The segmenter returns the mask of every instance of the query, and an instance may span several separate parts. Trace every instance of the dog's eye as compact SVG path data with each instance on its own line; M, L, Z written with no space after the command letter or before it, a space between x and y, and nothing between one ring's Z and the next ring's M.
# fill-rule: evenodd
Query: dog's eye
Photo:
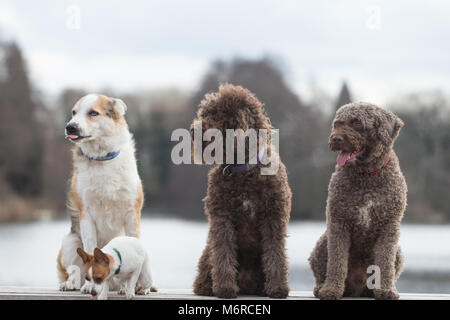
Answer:
M76 113L76 111L74 109L72 112L73 117Z
M333 123L333 127L335 128L339 127L343 125L343 122L341 121L336 121Z
M93 116L92 117L99 115L100 114L96 111L93 110L89 112L89 116Z
M352 121L352 126L356 127L358 128L362 126L362 124L360 120L359 119L355 119L353 120Z
M93 280L97 283L101 283L102 282L102 278L100 277L98 277Z
M86 281L90 281L88 277L86 275L85 279Z

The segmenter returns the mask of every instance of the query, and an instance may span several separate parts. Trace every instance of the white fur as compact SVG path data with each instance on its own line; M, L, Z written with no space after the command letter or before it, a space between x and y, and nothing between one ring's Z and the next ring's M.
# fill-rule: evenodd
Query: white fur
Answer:
M80 227L84 248L88 253L92 253L94 248L104 246L108 241L117 236L124 234L131 236L138 236L136 217L134 205L137 197L138 187L140 182L136 166L134 154L134 148L130 134L128 142L119 146L114 150L120 150L120 154L114 159L102 162L92 161L85 161L75 164L77 175L77 192L83 205L83 217L80 222Z
M93 106L93 105L98 99L98 95L96 94L87 94L79 103L80 107L85 110Z
M87 122L87 115L100 98L94 94L89 94L77 102L73 109L76 113L69 123L76 123L80 129L82 136L91 136L82 140L75 142L85 155L95 158L104 156L111 152L120 151L119 155L112 160L102 161L89 160L85 157L80 158L73 163L77 181L77 193L81 201L83 210L80 222L80 234L84 250L92 255L95 247L101 247L117 236L124 235L135 237L139 237L139 226L135 209L140 183L135 156L134 140L125 122L117 122L106 116L100 115ZM75 244L80 245L73 240L64 240L62 249L65 259L72 261L77 257ZM126 107L121 99L115 99L120 101L117 111L125 113ZM82 289L83 292L90 292L89 285L85 283ZM65 267L70 266L64 263ZM81 275L84 277L84 270Z
M365 206L360 207L359 212L360 212L359 219L359 223L361 227L362 225L365 229L369 229L370 227L372 218L371 215L370 211L373 207L375 205L373 201L371 200L369 200Z
M243 210L248 213L248 216L250 220L253 220L255 217L255 208L252 201L245 199L243 202Z
M108 254L113 257L114 263L110 265L110 271L109 275L101 285L97 284L93 281L91 275L91 286L98 294L98 299L101 300L107 299L107 295L109 290L109 280L113 277L119 279L121 286L121 291L124 291L127 299L132 299L135 295L135 290L137 283L140 288L140 292L145 294L149 293L152 285L152 280L148 255L142 244L137 238L123 236L112 239L102 250L103 253ZM119 251L122 259L122 264L120 265L120 260L114 248ZM115 272L120 266L120 272L115 276Z

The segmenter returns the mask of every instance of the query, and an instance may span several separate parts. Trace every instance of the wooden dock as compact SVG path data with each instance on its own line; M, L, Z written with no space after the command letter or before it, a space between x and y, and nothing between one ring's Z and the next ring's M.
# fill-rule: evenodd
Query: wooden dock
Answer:
M0 300L89 300L92 298L87 294L82 294L78 291L71 291L61 292L54 288L10 287L0 287ZM146 296L136 296L136 300L215 300L215 297L206 297L194 295L191 290L179 290L159 289L160 292L152 293ZM400 299L405 300L450 300L450 294L429 294L407 293L400 293ZM287 299L292 300L317 300L311 292L303 291L292 291ZM271 299L266 297L248 296L239 296L237 300L266 300ZM124 300L124 296L119 295L112 291L109 295L109 299L114 300ZM362 298L343 298L346 299L364 299Z

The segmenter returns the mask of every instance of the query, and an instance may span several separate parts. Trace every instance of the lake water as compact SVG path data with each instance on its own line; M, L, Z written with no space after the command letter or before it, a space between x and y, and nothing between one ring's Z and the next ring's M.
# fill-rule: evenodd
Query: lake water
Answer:
M34 286L57 287L56 266L56 258L62 238L70 230L69 221L44 221L24 224L0 224L0 286ZM141 225L142 238L149 252L153 277L157 286L169 289L190 289L196 273L196 265L205 244L208 228L207 223L158 218L159 219L143 219ZM433 293L450 293L450 225L410 225L404 224L402 228L400 243L405 257L405 268L397 286L400 292ZM307 259L317 240L325 229L324 223L314 222L294 222L289 225L288 252L290 264L290 282L291 290L306 290L311 291L314 285L313 277L308 265Z

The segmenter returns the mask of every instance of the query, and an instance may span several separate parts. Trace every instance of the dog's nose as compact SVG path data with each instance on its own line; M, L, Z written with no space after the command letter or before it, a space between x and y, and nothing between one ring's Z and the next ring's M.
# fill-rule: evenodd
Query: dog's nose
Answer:
M335 143L341 143L345 140L344 139L342 136L338 135L332 137L332 142Z
M77 124L75 123L69 123L65 128L68 134L74 134L78 133L79 129Z
M92 296L97 296L97 293L94 288L93 290L92 288L91 293Z

